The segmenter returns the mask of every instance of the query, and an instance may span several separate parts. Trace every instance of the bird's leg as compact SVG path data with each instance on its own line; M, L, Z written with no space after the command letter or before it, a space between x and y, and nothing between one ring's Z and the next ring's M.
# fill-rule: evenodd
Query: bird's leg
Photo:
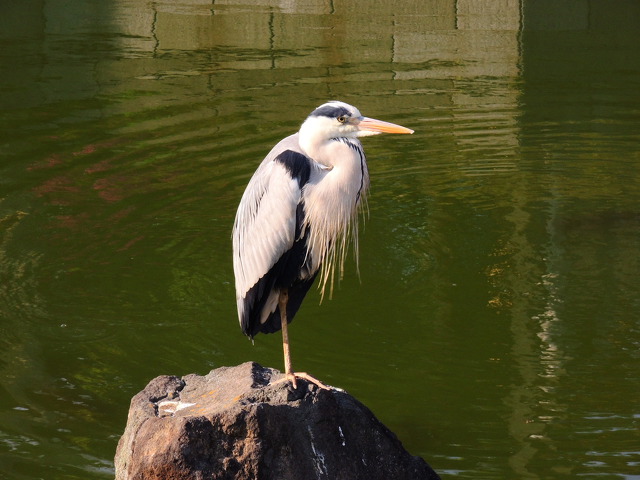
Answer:
M279 299L278 301L281 319L281 325L283 344L285 370L285 374L289 379L291 377L294 388L297 389L296 378L293 374L291 363L290 350L288 334L288 321L286 311L288 300L288 290L285 288L280 291Z
M297 378L300 378L314 384L323 389L329 390L330 388L325 384L304 372L294 373L292 369L288 333L288 321L286 311L288 300L288 290L283 288L280 292L278 303L281 319L281 326L283 341L283 346L285 370L285 378L274 382L285 381L290 379L293 385L294 389L297 389Z

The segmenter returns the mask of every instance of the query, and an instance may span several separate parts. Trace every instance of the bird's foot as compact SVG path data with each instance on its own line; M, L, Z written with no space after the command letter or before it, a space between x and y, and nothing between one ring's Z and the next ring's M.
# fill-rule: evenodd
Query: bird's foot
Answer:
M317 386L322 389L329 390L333 387L328 386L322 382L308 374L304 372L293 372L291 373L287 373L282 377L270 384L274 384L287 381L291 381L294 389L297 389L297 379L301 379L313 384Z

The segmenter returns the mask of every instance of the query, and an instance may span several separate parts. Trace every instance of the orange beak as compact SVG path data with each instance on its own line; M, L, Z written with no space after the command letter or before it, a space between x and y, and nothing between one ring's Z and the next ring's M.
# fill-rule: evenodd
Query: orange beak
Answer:
M364 117L358 124L359 131L360 130L366 131L374 133L385 133L408 134L413 134L414 130L392 123L370 118Z

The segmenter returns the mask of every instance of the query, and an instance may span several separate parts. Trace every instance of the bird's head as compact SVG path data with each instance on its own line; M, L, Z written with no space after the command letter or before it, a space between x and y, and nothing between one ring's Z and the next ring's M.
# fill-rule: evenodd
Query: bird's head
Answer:
M307 117L300 130L300 135L305 141L320 142L335 138L354 138L386 133L412 134L413 130L391 123L362 116L360 112L356 107L340 101L331 101L318 107Z

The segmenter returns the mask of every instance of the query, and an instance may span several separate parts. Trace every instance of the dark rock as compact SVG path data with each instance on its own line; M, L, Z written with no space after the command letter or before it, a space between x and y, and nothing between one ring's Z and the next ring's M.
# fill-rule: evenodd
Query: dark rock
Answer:
M315 479L338 480L389 480L440 479L422 458L410 455L394 434L378 421L370 410L345 392L337 389L324 390L299 379L297 391L287 382L269 384L283 375L279 372L250 362L234 367L224 367L211 371L207 376L189 375L183 378L162 376L151 381L146 388L132 399L126 430L119 442L115 458L116 480L176 480L180 479L249 480L306 480Z

